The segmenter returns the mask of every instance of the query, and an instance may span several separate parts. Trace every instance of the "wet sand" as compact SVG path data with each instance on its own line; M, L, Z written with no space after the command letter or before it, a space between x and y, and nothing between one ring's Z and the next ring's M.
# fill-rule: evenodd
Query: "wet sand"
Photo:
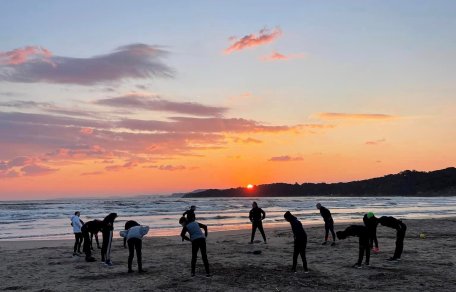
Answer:
M379 226L378 231L380 253L371 255L371 266L360 269L351 268L358 258L358 238L350 238L338 242L335 247L321 245L325 229L321 226L309 227L304 226L308 234L307 257L310 273L304 275L299 258L297 274L291 273L293 242L291 228L265 229L269 244L257 243L249 246L250 230L241 230L211 233L210 228L207 245L212 277L206 279L202 262L198 258L196 278L190 277L191 244L177 237L154 237L153 229L143 241L143 265L147 272L143 274L136 273L136 259L133 266L135 273L126 274L128 250L122 248L122 240L116 239L113 244L112 260L115 266L109 268L99 262L86 263L84 257L72 256L73 241L0 241L0 290L7 291L142 291L277 291L338 291L361 290L384 291L433 291L456 291L456 255L456 218L403 221L408 225L402 262L392 263L386 261L393 253L395 245L395 230ZM336 231L344 229L349 224L336 222ZM419 239L421 231L427 235L426 239ZM99 250L95 250L95 258L100 259ZM261 237L258 232L256 240ZM253 253L261 250L261 254Z

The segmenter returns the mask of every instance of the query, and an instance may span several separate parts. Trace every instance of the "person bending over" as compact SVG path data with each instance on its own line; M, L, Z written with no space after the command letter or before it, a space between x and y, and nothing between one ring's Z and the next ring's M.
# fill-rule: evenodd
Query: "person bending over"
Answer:
M334 230L334 223L330 210L326 208L319 203L316 204L317 209L319 209L321 215L324 220L325 224L325 240L322 244L322 245L326 245L328 240L329 235L329 231L331 231L332 239L333 237L333 242L330 246L335 246L336 236Z
M206 238L208 233L206 225L196 222L197 221L188 222L185 217L181 217L179 221L183 228L181 232L182 241L186 240L191 241L192 245L191 273L191 277L195 277L195 269L197 257L198 250L201 250L201 254L205 269L207 277L210 277L209 264L207 257L206 244ZM185 235L189 232L190 238ZM204 230L204 235L201 230L202 229Z
M359 237L359 255L357 263L353 267L357 268L361 268L362 260L363 262L364 252L366 255L365 266L369 266L370 255L369 238L369 232L367 227L360 225L351 225L343 231L338 231L337 234L338 239L341 240L351 236L355 236Z
M267 243L265 233L263 227L262 222L265 218L265 212L260 208L258 206L256 202L252 202L252 208L249 213L249 218L252 223L252 228L251 239L250 244L252 244L255 236L256 230L258 228L263 238L265 244Z
M196 220L195 209L196 211L196 206L192 205L189 210L186 210L183 214L182 216L187 218L187 222L191 222Z
M126 221L125 226L125 230L129 230L132 227L141 225L139 223L133 220L128 220L130 221ZM127 239L128 238L124 237L123 244L124 248L128 247L127 246Z
M378 253L379 252L377 236L376 234L378 222L378 218L376 217L375 216L373 212L368 212L368 213L364 215L363 219L364 225L368 228L369 232L369 243L370 247L374 253Z
M378 220L381 225L395 229L396 229L397 233L396 238L396 246L395 251L393 257L392 257L387 260L392 261L400 261L402 252L403 252L403 244L407 227L402 221L390 216L383 216L378 219Z
M120 236L127 240L129 250L128 263L128 273L133 273L132 264L133 260L135 251L136 250L137 261L138 267L138 273L146 272L142 268L142 238L147 234L149 230L149 226L141 226L137 224L123 231L120 231ZM129 222L131 221L126 221Z
M80 218L80 212L78 211L74 213L74 214L71 218L71 225L73 229L73 232L75 236L75 240L74 247L73 256L75 256L78 254L76 253L81 254L81 245L83 241L83 237L82 233L81 228L84 224L84 223Z
M93 231L95 227L96 228L101 228L100 225L103 222L98 220L92 220L94 221L89 221L82 226L81 229L82 235L84 240L83 245L83 251L85 254L85 259L87 262L91 262L95 261L95 259L92 255L92 251L91 244L92 243L91 238L91 231Z
M103 240L101 252L101 260L108 266L112 266L112 262L110 256L112 243L113 233L114 225L113 227L114 222L117 217L117 213L111 213L103 219L103 223L102 234Z
M294 243L293 262L292 271L296 273L296 270L298 255L300 255L303 263L304 273L308 273L307 261L306 260L306 255L307 235L300 221L288 211L284 215L285 220L289 222L291 226L293 232L294 238Z

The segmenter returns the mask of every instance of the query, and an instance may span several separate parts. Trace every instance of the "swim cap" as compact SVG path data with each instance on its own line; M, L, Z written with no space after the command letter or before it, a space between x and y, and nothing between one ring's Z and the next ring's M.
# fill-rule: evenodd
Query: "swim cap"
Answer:
M367 214L367 218L371 218L374 217L374 213L372 212L368 212Z

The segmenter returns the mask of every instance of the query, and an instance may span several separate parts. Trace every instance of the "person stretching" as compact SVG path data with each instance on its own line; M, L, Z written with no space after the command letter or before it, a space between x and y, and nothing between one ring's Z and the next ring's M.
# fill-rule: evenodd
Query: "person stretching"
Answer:
M369 238L369 231L367 227L360 225L351 225L343 231L337 231L337 239L341 240L351 236L355 236L359 237L359 255L357 263L353 267L357 268L361 268L362 260L363 262L364 252L366 255L365 266L369 266L370 255Z
M296 270L298 255L300 255L303 263L304 273L308 273L307 261L306 260L306 255L307 235L300 221L288 211L284 215L285 220L289 222L291 226L293 232L294 238L294 243L293 262L292 271L296 274Z
M147 234L149 230L149 226L141 226L138 224L127 229L123 231L120 231L120 236L125 238L128 243L129 252L128 261L128 273L133 273L132 264L133 260L135 251L136 250L137 261L138 267L138 272L141 273L146 272L142 268L142 238ZM126 221L129 222L131 221Z
M74 214L71 218L71 225L73 229L73 232L75 236L75 240L74 247L73 256L77 256L77 253L81 254L81 245L83 241L83 237L82 233L81 228L84 224L84 223L80 218L80 212L78 211L74 213Z
M395 251L393 257L392 257L387 260L392 261L400 261L401 259L401 255L403 251L403 244L407 227L402 221L390 216L383 216L378 219L378 220L381 225L392 228L397 230L396 242L396 246Z
M93 222L99 220L94 220L86 223L81 227L81 231L83 236L84 241L83 246L83 251L85 254L85 259L87 262L91 262L95 261L95 259L92 255L91 241L91 237L90 236L92 228L98 224Z
M265 218L265 212L260 208L258 206L256 202L252 202L252 208L249 213L249 218L252 223L252 229L250 245L251 243L252 245L255 235L257 227L261 233L262 236L265 244L267 243L265 233L263 227L262 222Z
M368 228L369 232L369 245L372 250L375 254L379 252L378 243L376 232L378 223L378 218L376 217L375 216L373 212L368 212L368 213L364 215L363 219L364 225Z
M115 213L110 213L109 215L104 218L103 223L102 234L103 240L101 252L101 259L107 266L111 266L113 265L110 257L112 244L113 232L114 227L113 226L115 218L116 220L117 214Z
M133 220L128 220L130 221L126 221L125 226L125 230L129 230L132 227L141 225L139 223ZM124 237L123 245L125 249L127 246L126 247L127 242L127 237Z
M181 217L179 221L183 228L181 233L182 241L186 240L191 241L192 245L191 273L191 277L195 277L195 269L197 257L198 250L201 250L201 254L205 269L207 277L210 277L209 264L207 257L206 246L206 238L208 234L207 227L206 225L196 222L197 221L188 222L185 217ZM190 238L185 235L188 231ZM201 229L204 229L204 235L201 230Z
M319 203L316 204L317 209L319 209L320 213L324 220L325 224L325 240L322 244L322 245L326 245L328 240L329 235L329 231L331 231L332 239L333 237L333 242L330 246L335 246L336 236L334 230L334 222L330 211Z
M196 211L196 206L192 205L189 210L186 210L183 214L183 215L181 216L186 217L186 218L188 222L191 222L196 220L195 209Z

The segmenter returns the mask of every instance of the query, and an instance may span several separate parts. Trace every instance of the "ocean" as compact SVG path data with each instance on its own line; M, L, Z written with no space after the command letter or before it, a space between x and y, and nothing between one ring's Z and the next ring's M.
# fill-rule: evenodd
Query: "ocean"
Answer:
M209 226L209 232L214 231L242 229L250 228L248 214L253 200L266 211L265 228L277 225L284 224L283 213L288 210L294 214L306 225L322 224L322 220L315 205L318 201L331 210L335 222L357 222L362 224L362 215L371 210L378 217L384 215L405 219L438 218L456 216L456 197L309 197L227 198L193 198L189 199L170 197L146 196L148 197L97 199L74 199L27 201L0 201L0 240L19 240L66 239L73 238L72 228L70 224L70 218L76 210L81 212L81 219L86 222L95 219L103 219L108 213L115 212L119 215L115 223L116 237L127 220L135 220L144 225L149 225L151 230L147 236L169 236L178 235L181 229L178 221L183 212L192 205L197 206L196 215L197 220Z

